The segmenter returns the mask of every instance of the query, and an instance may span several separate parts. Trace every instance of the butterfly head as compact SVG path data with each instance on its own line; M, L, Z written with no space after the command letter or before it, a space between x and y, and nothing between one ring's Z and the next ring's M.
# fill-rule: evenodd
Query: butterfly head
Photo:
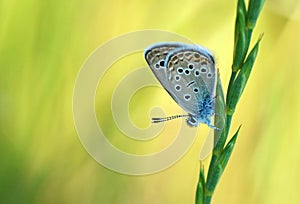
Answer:
M199 125L199 121L196 116L194 116L190 114L189 115L186 120L187 124L192 127L197 127Z
M194 127L200 126L199 125L199 123L208 124L206 125L211 126L211 122L210 117L202 117L199 115L193 115L189 114L186 121L189 126Z

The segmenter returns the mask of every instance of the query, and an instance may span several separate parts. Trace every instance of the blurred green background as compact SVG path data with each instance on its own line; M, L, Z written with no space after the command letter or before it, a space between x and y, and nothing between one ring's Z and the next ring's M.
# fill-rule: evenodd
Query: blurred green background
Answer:
M110 203L114 204L193 203L198 176L199 166L198 157L201 138L197 141L183 158L173 166L159 173L146 176L131 176L115 173L101 166L90 157L78 139L73 123L72 112L72 95L76 77L84 61L98 46L116 36L133 31L144 29L160 29L177 33L211 49L215 54L218 68L225 88L229 79L233 48L233 33L236 1L221 0L203 1L196 0L160 1L117 0L109 1L75 1L0 0L0 203ZM300 181L300 126L300 59L300 2L296 0L283 1L271 0L266 2L253 37L257 39L260 33L264 32L259 54L250 79L233 120L232 132L236 130L239 124L243 124L234 152L214 195L212 203L300 203L299 185ZM164 103L159 99L160 93L151 95L142 93L144 99L139 101L139 94L135 95L131 106L133 118L141 127L149 125L149 118L138 117L143 110L143 101L151 99L153 103L167 104L172 103L176 111L181 110L166 96ZM152 146L157 150L168 143L168 137ZM105 131L113 131L110 126L104 126ZM134 145L126 151L135 152ZM112 139L118 143L118 136ZM205 160L206 169L209 161Z

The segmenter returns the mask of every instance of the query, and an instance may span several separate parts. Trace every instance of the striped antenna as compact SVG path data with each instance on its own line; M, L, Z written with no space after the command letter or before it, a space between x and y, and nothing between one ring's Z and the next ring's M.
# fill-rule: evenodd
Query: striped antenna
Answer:
M175 119L185 117L189 117L189 115L174 115L176 116L172 116L161 118L152 118L152 123L157 123L164 122Z

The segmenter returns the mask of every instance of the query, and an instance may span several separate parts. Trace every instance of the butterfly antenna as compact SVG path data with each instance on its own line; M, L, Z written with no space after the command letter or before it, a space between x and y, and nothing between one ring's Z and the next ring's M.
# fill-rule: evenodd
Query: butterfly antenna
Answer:
M161 118L152 118L152 123L157 123L164 122L175 119L184 117L188 117L190 115L176 115L174 116L165 117Z

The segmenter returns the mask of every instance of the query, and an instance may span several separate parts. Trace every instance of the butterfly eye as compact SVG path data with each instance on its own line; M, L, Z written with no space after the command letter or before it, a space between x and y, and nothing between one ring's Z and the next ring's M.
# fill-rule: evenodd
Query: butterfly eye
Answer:
M192 118L191 116L190 121L192 124L196 124L196 121L193 116Z

